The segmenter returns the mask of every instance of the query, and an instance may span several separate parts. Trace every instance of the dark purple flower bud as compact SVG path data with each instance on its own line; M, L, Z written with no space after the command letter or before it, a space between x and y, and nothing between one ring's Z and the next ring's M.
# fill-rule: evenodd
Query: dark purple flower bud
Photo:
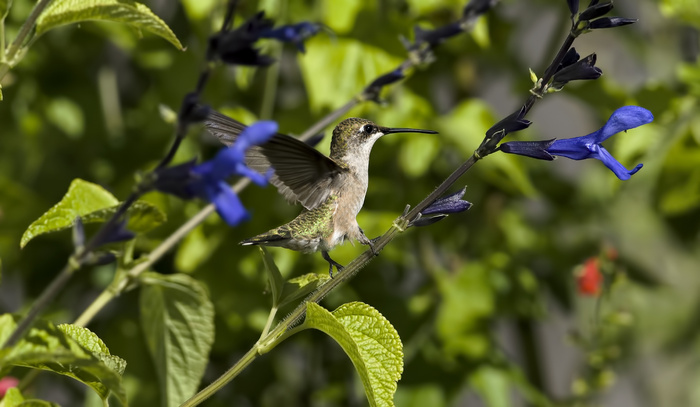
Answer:
M445 218L450 214L463 212L469 209L473 205L469 202L461 199L464 195L466 191L466 187L453 194L438 199L422 211L419 218L409 225L419 227L431 225Z
M446 218L449 215L436 215L434 216L426 217L422 217L422 216L410 223L411 228L412 227L422 227L431 225L436 223Z
M579 21L586 21L594 19L602 16L606 14L613 9L613 5L610 1L609 3L597 4L590 6L579 15Z
M191 199L195 197L189 186L192 176L192 171L196 164L196 159L180 164L168 167L161 168L154 171L155 179L153 186L155 190L176 196L182 199Z
M467 210L473 205L469 202L461 199L464 195L466 191L466 187L455 193L438 199L420 213L424 216L433 214L440 215L444 215L462 212Z
M301 53L305 53L304 40L308 39L316 34L320 31L322 26L318 24L307 22L302 22L294 25L287 25L272 29L267 29L262 31L260 37L265 38L271 38L283 42L290 42L296 45L297 48Z
M270 29L273 25L272 20L264 18L264 12L259 12L236 29L229 31L223 31L215 35L210 38L209 47L210 52L209 59L217 58L226 63L233 64L251 66L266 66L274 62L274 59L264 55L260 55L258 50L253 47L254 43L260 38L262 32Z
M579 0L567 0L567 3L570 10L571 14L572 17L576 15L578 11L579 7Z
M591 0L589 3L587 8L591 8L593 6L597 5L599 2L599 0Z
M599 78L602 74L602 70L596 67L595 68L596 58L596 54L592 54L575 63L563 68L554 74L550 87L559 91L567 83L574 80L590 80Z
M396 82L404 78L404 74L400 67L386 74L380 76L373 81L366 87L364 91L364 95L368 100L372 100L379 103L379 96L381 89L385 86Z
M617 17L603 17L589 22L588 29L593 29L612 28L631 24L636 23L639 19L632 19Z
M580 55L577 52L574 47L571 47L567 52L555 72L559 72L562 68L572 65L580 59Z
M431 47L439 44L448 38L459 34L463 32L463 28L461 26L461 22L457 21L437 28L433 30L425 30L417 26L414 28L415 40L415 44L428 43Z
M210 110L209 106L198 104L199 98L199 92L191 92L186 94L181 105L180 111L178 115L178 120L182 123L189 123L202 122L208 115Z
M489 138L493 137L496 133L503 132L503 136L504 135L522 130L530 126L532 122L524 118L520 118L522 109L520 109L495 124L486 132L486 136Z
M135 234L127 229L126 228L127 221L125 220L117 221L107 222L104 227L99 233L99 238L95 242L95 247L99 247L106 244L127 241L135 238Z
M539 141L515 141L503 143L498 148L505 153L516 154L526 156L533 158L552 161L555 158L546 150L551 146L555 139Z
M380 76L373 81L368 85L366 89L373 89L377 88L381 89L384 86L397 82L405 77L403 72L400 67L395 70Z
M575 160L581 160L591 158L600 160L607 167L621 180L627 180L641 168L643 164L639 164L629 171L611 155L601 144L605 140L615 134L649 123L654 120L652 113L646 109L636 106L626 106L618 109L612 114L605 125L600 129L585 136L551 141L535 142L510 142L501 144L501 151L516 154L529 156L535 158L550 160L542 151L538 151L532 144L530 146L520 145L524 143L549 143L545 150L549 155L566 157Z

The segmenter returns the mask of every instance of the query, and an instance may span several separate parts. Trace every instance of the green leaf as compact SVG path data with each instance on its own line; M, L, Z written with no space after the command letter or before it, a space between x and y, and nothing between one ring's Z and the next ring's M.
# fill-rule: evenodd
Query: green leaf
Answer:
M50 101L46 109L46 116L47 120L64 132L70 139L77 139L81 137L84 131L85 121L82 108L76 103L70 99L61 97Z
M259 246L260 251L263 258L264 265L269 277L271 290L273 299L273 307L277 307L279 304L284 283L283 278L270 253L263 247Z
M489 407L507 407L511 406L511 397L509 373L490 366L483 366L470 375L470 382L473 388L478 392Z
M4 396L0 401L0 406L5 407L16 407L20 405L25 400L20 391L17 387L12 387L7 390Z
M482 263L476 262L467 265L456 273L441 272L436 274L438 287L442 296L442 302L439 306L436 323L436 332L438 337L444 345L444 353L448 356L464 355L469 358L476 358L485 357L489 347L489 340L479 328L484 321L495 312L495 294L489 280L489 268Z
M25 400L19 389L14 387L7 390L4 397L0 401L0 407L60 407L58 404L38 399L31 399Z
M126 394L121 382L121 377L125 364L123 360L110 354L106 346L91 332L84 328L70 325L55 326L48 321L38 320L25 336L15 346L0 350L0 376L13 366L19 366L50 371L73 378L91 387L103 400L113 393L122 403L126 404ZM17 325L10 314L5 314L0 317L0 343L4 343ZM116 370L109 366L117 366Z
M350 358L360 376L368 398L370 406L394 406L393 397L403 370L403 354L402 345L398 334L391 324L377 310L366 304L358 302L344 304L331 313L315 303L307 303L307 313L304 327L317 329L331 336L343 349Z
M175 257L175 264L177 269L182 272L189 273L194 271L213 254L223 241L224 234L219 231L208 233L204 233L204 225L200 224L191 231L185 238L178 248Z
M91 352L109 368L116 372L121 376L124 372L126 367L126 361L118 356L111 355L108 348L98 336L88 329L80 326L69 324L62 324L57 326L60 330Z
M145 5L129 0L54 0L48 8L37 18L36 34L40 35L58 26L84 21L97 20L126 23L138 30L148 31L163 38L181 50L183 50L181 43L169 27Z
M144 201L136 201L127 211L128 221L126 226L128 230L138 234L145 233L164 223L167 219L165 213L151 203ZM108 208L101 209L82 216L82 220L84 224L90 223L105 222L115 214L121 204L117 204Z
M37 236L71 227L78 216L83 216L95 211L117 205L118 201L112 194L100 186L80 179L74 179L71 184L68 191L59 203L55 205L30 225L21 238L20 247L23 248L31 240Z
M155 273L147 273L141 278L144 285L140 295L141 322L146 338L148 348L154 361L160 385L160 393L165 399L163 406L178 406L196 392L208 361L208 357L214 338L214 309L203 284L184 274L162 275Z
M366 0L323 0L320 8L323 13L323 22L336 33L341 34L349 32L353 28L357 14L366 6Z
M327 273L310 273L294 278L293 278L283 284L279 305L280 307L289 303L305 297L321 285L331 278Z
M402 62L402 58L390 54L380 48L365 44L359 41L350 39L331 39L321 37L314 40L314 52L310 52L303 57L299 61L309 97L309 101L312 111L318 111L326 107L333 109L337 108L360 92L364 87L378 76L394 69ZM319 72L328 73L323 75Z

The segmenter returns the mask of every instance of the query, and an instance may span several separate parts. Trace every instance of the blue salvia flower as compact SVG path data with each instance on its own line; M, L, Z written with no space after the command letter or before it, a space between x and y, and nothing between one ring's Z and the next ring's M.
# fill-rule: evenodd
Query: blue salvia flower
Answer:
M501 144L500 150L507 153L523 155L544 160L553 160L555 156L561 156L576 160L592 158L600 160L607 167L621 180L626 180L642 168L643 164L639 164L629 171L611 155L601 144L605 140L615 134L652 122L654 117L649 110L636 106L626 106L618 109L613 113L602 128L588 135L574 138L528 142L509 142Z
M469 202L462 199L466 191L466 187L450 195L438 199L430 205L420 212L420 217L409 225L419 227L431 225L443 219L450 214L463 212L469 209L473 205Z
M156 171L155 189L186 199L198 197L214 204L218 213L229 225L233 226L249 218L248 212L244 208L237 195L231 189L226 180L235 175L247 177L256 184L262 186L267 185L267 177L247 167L245 163L245 152L252 146L264 143L277 132L278 126L275 121L260 121L246 128L236 139L232 145L219 151L214 158L196 166L193 161Z
M260 35L261 38L271 38L283 42L289 42L295 44L300 53L305 53L304 39L305 40L317 34L321 30L322 25L308 22L302 22L291 25L287 25L272 29L270 28L262 31Z

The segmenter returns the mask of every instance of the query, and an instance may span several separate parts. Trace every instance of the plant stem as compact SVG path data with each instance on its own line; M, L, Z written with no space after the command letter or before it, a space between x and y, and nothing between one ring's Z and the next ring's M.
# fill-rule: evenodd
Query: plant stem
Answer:
M75 260L77 256L71 258L58 275L42 293L38 299L33 304L31 308L18 324L15 330L0 348L1 349L15 345L17 341L21 338L24 333L31 325L34 320L38 315L54 298L61 290L65 284L79 267L79 262Z
M267 68L263 97L260 113L260 120L269 120L272 118L276 97L279 78L280 64L274 64ZM274 53L278 60L281 55L282 48L280 44L275 44L274 48Z
M76 325L85 327L99 311L118 294L112 289L110 289L111 285L106 289L83 311L83 313L72 323Z
M5 25L4 27L5 18L3 17L4 18L0 18L0 63L4 64L6 61L5 37Z
M9 63L0 64L0 79L4 78L4 77L10 69L13 66L18 62L15 59L24 41L34 27L36 21L44 10L53 0L39 0L25 22L23 23L17 36L12 43L5 54L6 60Z
M358 104L362 100L357 97L355 97L345 104L327 115L321 119L309 128L303 133L299 137L300 140L304 141L308 139L322 131L340 117L342 116Z
M266 324L261 334L260 340L261 339L263 339L268 333L276 315L278 310L277 306L273 306L270 311Z
M180 407L192 407L198 405L210 397L234 378L249 365L259 356L257 346L253 346L243 357L220 377L205 388L183 403Z

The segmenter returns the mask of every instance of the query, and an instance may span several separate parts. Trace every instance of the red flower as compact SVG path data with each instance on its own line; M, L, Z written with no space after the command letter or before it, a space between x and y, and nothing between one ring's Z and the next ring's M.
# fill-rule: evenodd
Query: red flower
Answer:
M0 398L4 397L5 394L9 388L12 388L17 386L19 382L19 380L15 378L10 376L7 376L0 379Z
M585 261L583 266L579 273L577 273L577 283L579 294L590 296L595 296L599 295L604 278L600 271L599 265L599 261L597 257L591 257Z

